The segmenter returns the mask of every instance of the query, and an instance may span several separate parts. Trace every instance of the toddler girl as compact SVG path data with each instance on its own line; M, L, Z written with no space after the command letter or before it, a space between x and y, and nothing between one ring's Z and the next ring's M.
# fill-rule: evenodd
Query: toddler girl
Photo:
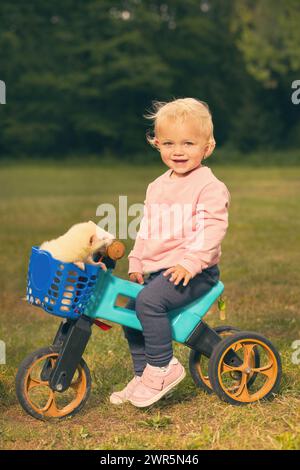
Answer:
M184 306L207 293L219 280L218 264L221 254L221 242L225 235L228 224L228 215L229 193L224 183L217 179L209 168L202 165L202 161L212 154L215 147L212 118L208 107L205 103L192 98L184 98L165 103L154 102L154 112L146 117L154 120L154 138L148 137L148 141L159 150L162 160L169 169L149 184L146 194L144 214L134 246L129 255L129 276L131 281L145 285L138 296L127 304L127 308L135 309L143 328L143 332L126 327L124 329L132 357L135 376L122 391L113 393L110 398L111 403L118 404L128 401L139 408L153 404L174 387L185 377L185 369L173 355L171 327L167 311Z

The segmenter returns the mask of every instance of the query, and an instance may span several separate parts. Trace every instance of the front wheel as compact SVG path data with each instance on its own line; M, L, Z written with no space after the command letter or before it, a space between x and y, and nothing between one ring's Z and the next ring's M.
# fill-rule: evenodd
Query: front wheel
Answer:
M51 390L49 383L49 379L51 371L54 367L59 355L59 350L53 346L42 348L34 352L26 358L24 360L19 367L16 378L16 394L21 405L25 411L35 418L43 420L54 418L59 419L74 415L80 411L88 399L91 391L91 378L88 366L82 358L79 363L71 383L68 389L61 393ZM47 371L46 377L44 372Z
M264 399L271 398L279 389L282 372L281 360L278 352L272 343L262 335L254 332L246 332L244 331L223 339L214 349L209 362L208 374L213 389L220 399L234 405L241 405L255 402ZM253 351L257 351L259 358L259 366L253 365ZM249 377L255 373L255 381L249 385ZM239 376L239 380L236 384L236 376ZM235 352L235 358L232 357L232 352Z

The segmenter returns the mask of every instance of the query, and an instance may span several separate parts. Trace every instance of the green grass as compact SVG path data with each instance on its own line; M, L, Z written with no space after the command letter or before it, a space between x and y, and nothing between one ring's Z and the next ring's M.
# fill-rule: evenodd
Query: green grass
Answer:
M299 215L300 207L300 167L262 167L214 166L215 175L226 183L231 192L230 227L222 248L223 254L220 266L228 300L228 310L226 322L243 329L258 331L273 341L280 351L283 364L283 376L280 394L271 402L254 404L244 407L233 407L220 401L215 395L209 396L196 388L189 374L168 399L164 399L149 409L140 410L128 404L120 407L109 406L109 394L123 385L132 377L131 359L120 327L116 326L106 333L95 328L84 356L91 370L93 381L91 398L77 417L56 423L40 422L25 414L19 405L14 390L15 375L21 361L34 350L51 343L60 320L28 305L22 299L25 292L27 264L31 246L61 234L74 223L91 219L98 222L96 211L98 204L110 202L118 207L118 195L128 195L128 205L143 201L147 184L166 169L162 165L144 166L86 164L73 165L69 162L58 167L47 164L2 165L0 176L0 203L1 227L0 237L1 281L0 308L1 314L0 337L7 344L7 365L0 365L0 448L9 449L300 449L300 423L299 376L300 366L292 363L292 342L300 337L300 327L298 306L300 277ZM187 368L189 350L181 345L175 344L175 353ZM127 259L123 258L118 264L115 274L127 279ZM214 327L221 323L215 310L206 316L207 323ZM133 244L133 240L125 240L127 255Z

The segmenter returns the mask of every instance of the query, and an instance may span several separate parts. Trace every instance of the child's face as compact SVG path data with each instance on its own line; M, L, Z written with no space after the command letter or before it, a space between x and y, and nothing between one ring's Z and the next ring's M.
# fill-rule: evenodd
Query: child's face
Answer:
M160 151L162 160L168 167L172 169L176 176L182 176L186 173L196 168L200 165L208 146L207 140L201 133L199 126L192 117L182 122L178 122L169 120L161 125L159 127L157 133L155 142Z

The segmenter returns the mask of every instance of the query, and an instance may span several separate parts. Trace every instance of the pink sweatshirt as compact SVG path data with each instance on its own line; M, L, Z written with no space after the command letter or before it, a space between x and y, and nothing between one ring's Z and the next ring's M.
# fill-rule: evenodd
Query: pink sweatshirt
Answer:
M171 178L171 168L157 178L148 186L144 203L144 213L134 246L128 256L129 262L129 272L149 273L180 264L194 276L203 270L218 263L221 255L221 242L225 235L228 224L228 209L230 196L225 184L216 178L209 167L199 166L185 176L181 177Z

